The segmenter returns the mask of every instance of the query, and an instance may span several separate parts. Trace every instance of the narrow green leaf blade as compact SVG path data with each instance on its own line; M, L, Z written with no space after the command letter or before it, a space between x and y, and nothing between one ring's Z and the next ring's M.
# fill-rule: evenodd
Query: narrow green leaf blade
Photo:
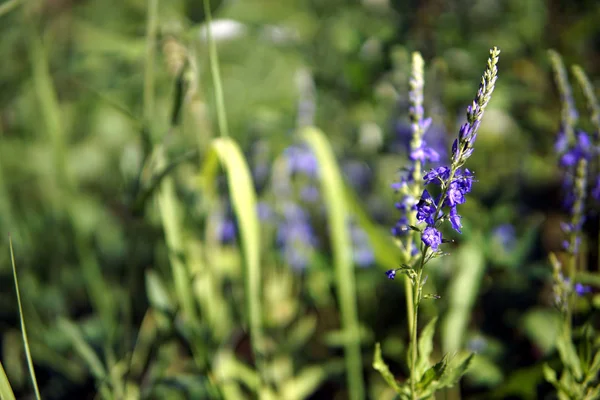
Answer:
M240 228L241 244L244 257L245 271L246 296L248 307L250 329L253 349L256 356L259 360L264 349L264 342L262 328L261 285L261 279L262 275L260 263L260 235L256 196L250 171L242 152L237 143L229 138L223 137L212 140L212 148L227 175L229 190L234 210Z
M1 363L0 364L0 399L5 400L15 400L15 396L5 372L3 367Z
M461 347L474 303L478 293L481 281L485 268L485 261L481 249L484 249L482 235L474 233L472 241L471 241L460 249L457 255L456 270L453 274L453 278L449 288L447 297L449 304L448 310L441 326L442 347L444 352L452 354L458 351Z
M423 330L419 338L418 347L419 352L418 356L417 365L417 379L419 379L425 371L429 369L430 363L429 359L433 348L433 341L437 319L437 316L431 319Z
M37 400L41 399L38 387L32 358L27 335L25 322L21 299L16 268L13 246L11 237L9 235L9 243L13 275L20 319L22 338L31 379L35 395Z
M331 146L324 134L318 129L309 127L302 130L302 137L312 150L318 162L321 189L328 212L329 220L329 234L332 245L341 315L343 328L352 340L348 340L345 345L345 354L347 362L347 379L351 399L360 400L365 398L365 392L362 374L362 359L359 338L360 334L357 311L355 274L352 256L352 246L348 226L350 219L349 209L344 192L344 183Z
M455 385L467 371L474 356L474 353L470 353L466 358L462 357L455 357L449 362L447 367L444 372L437 387L440 388L447 387L451 387Z
M376 370L381 374L383 378L388 384L391 387L399 394L402 393L402 389L390 371L388 366L383 359L382 356L380 343L376 343L374 358L372 366Z

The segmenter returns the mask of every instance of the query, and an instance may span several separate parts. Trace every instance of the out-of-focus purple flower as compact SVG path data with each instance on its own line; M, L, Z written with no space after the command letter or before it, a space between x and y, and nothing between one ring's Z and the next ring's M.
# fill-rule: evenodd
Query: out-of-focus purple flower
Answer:
M428 159L432 162L445 162L447 159L447 152L446 148L447 144L447 133L443 125L431 123L431 117L424 120L429 122L426 124L422 122L421 126L426 134L427 139L427 143L426 147L437 154L437 159ZM398 122L395 126L396 139L391 143L390 151L400 154L408 154L410 157L410 146L412 139L413 132L411 124L407 122Z
M358 193L365 193L369 191L373 183L373 173L367 164L363 162L355 160L348 160L342 164L342 170L346 179Z
M307 147L300 145L294 145L287 148L284 153L287 159L288 165L288 169L291 174L301 173L311 177L316 177L318 172L318 163L312 152Z
M514 226L511 224L503 224L498 226L494 229L492 234L494 239L495 239L500 243L504 250L509 251L515 248L516 242L516 234Z
M318 243L312 228L308 214L300 207L294 203L288 203L284 206L283 213L283 220L279 223L277 233L277 243L280 248L286 262L293 268L299 270L306 268Z
M305 201L309 203L313 203L319 200L319 189L314 185L308 185L303 187L302 186L300 193L300 197Z
M433 162L438 162L440 158L439 154L434 148L428 147L425 141L423 141L420 147L411 151L410 155L410 159L414 161L418 160L422 162L430 161Z
M226 244L232 243L236 238L237 229L234 220L230 218L228 218L220 221L218 228L219 235L219 239L221 243Z
M600 177L599 175L596 179L595 185L591 192L592 198L598 202L600 202Z
M484 338L480 336L476 336L468 341L467 344L467 348L471 351L475 353L480 353L486 349L488 345L488 341Z
M273 217L273 212L270 206L270 205L263 201L259 201L257 205L257 213L260 220L262 221L270 219Z
M591 293L592 290L590 286L584 285L580 283L576 283L574 287L574 289L575 293L579 296L583 296L584 294Z
M566 135L561 131L558 136L556 148L560 156L560 165L564 167L574 167L580 159L584 158L589 160L594 152L589 136L585 131L578 131L575 137L576 139L575 143L571 144L570 147L565 137Z
M355 224L351 224L351 235L353 254L354 262L360 267L366 267L370 266L374 263L375 259L373 251L370 245L368 236L366 232L359 226Z

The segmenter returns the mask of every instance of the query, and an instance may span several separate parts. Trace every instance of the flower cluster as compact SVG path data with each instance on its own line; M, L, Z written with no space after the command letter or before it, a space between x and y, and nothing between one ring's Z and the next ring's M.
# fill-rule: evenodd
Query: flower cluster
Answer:
M493 49L485 72L482 78L479 89L472 104L467 109L467 121L461 126L458 136L453 143L451 161L450 165L430 170L423 178L427 185L432 184L440 186L440 195L434 199L426 188L417 204L417 221L424 222L428 225L422 232L421 240L427 246L436 251L442 242L442 235L438 228L438 221L449 220L452 226L457 232L461 233L461 218L457 210L457 205L462 204L466 201L466 195L471 191L473 180L473 174L469 169L461 167L472 154L479 127L486 107L492 95L497 77L497 65L499 50Z
M295 203L290 202L284 205L282 212L282 219L279 223L277 229L277 244L286 262L294 269L299 270L306 268L318 244L317 238L313 230L308 213Z
M395 234L409 230L416 230L420 232L423 245L422 252L422 264L424 264L426 255L429 248L436 252L444 241L439 227L442 221L449 220L453 228L460 233L462 228L461 217L458 213L457 206L465 202L467 193L471 192L473 180L473 173L468 169L463 167L466 161L472 154L478 130L485 110L493 92L497 78L497 65L500 51L496 47L490 51L486 70L482 77L478 91L471 105L467 106L466 121L461 127L457 137L453 143L450 164L432 169L421 178L425 186L434 185L439 187L439 195L434 198L427 188L423 189L418 201L414 202L414 197L407 195L396 207L403 210L416 210L416 221L427 225L422 229L413 226L408 218L401 219L393 230ZM415 121L413 125L418 133L423 123L417 118L422 117L422 104L416 104L411 109L411 114L415 114ZM415 160L422 161L428 159L428 151L414 151ZM423 144L419 135L415 134L414 145L413 149L420 149ZM386 273L389 279L394 279L397 270L391 270ZM406 180L396 185L395 189L399 190L408 184ZM421 166L420 161L417 166Z
M466 201L466 195L471 191L473 179L473 173L468 169L464 169L458 168L450 178L451 171L449 167L443 166L432 170L424 176L425 183L439 185L441 189L441 193L435 200L426 188L417 204L417 221L424 222L428 225L423 231L422 242L436 251L442 241L442 236L437 227L437 221L445 218L450 221L453 229L460 233L462 228L461 217L458 213L457 209L457 205L462 204ZM444 214L443 209L444 206L448 208L447 214Z
M394 206L401 212L401 216L392 230L392 234L396 237L405 236L408 231L407 227L415 223L416 198L421 191L423 186L421 178L422 170L426 163L430 162L434 163L440 161L440 153L433 148L428 146L423 137L430 128L432 123L432 118L424 118L423 98L424 78L424 65L422 57L417 53L413 53L412 72L409 84L410 85L409 100L410 104L409 113L411 123L410 127L411 137L408 154L410 162L409 167L402 170L400 174L399 181L392 184L392 188L400 195L400 201ZM412 248L407 249L412 256L419 250L411 244Z

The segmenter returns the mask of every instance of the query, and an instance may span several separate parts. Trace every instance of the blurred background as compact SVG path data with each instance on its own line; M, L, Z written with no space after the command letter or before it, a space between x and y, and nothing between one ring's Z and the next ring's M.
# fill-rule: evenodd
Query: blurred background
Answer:
M382 342L383 354L398 380L405 380L406 315L402 280L387 281L384 271L397 267L390 230L398 218L392 184L406 163L410 134L408 98L411 52L420 51L425 59L425 114L434 120L425 138L445 158L477 90L490 47L500 47L499 78L468 166L477 175L472 194L461 209L464 232L445 247L451 255L429 264L428 291L442 295L440 300L424 302L423 321L439 314L435 357L464 348L478 353L460 389L445 394L447 399L544 398L552 389L543 381L541 362L557 362L554 343L557 332L547 253L561 248L560 222L564 219L554 144L560 125L560 102L546 50L557 49L567 65L580 64L598 88L600 84L600 5L597 1L537 0L412 0L213 0L211 31L217 50L229 136L239 144L250 169L257 198L260 234L262 320L269 345L269 375L281 398L348 399L337 287L344 284L333 268L327 209L319 183L321 168L310 149L298 141L297 128L314 125L325 133L350 192L352 219L347 226L352 245L364 383L369 398L388 399L395 397L371 366L374 342ZM225 389L219 374L231 377L234 393L253 399L254 361L249 340L242 239L231 195L239 186L221 170L207 167L210 144L220 134L204 2L187 0L0 0L0 243L0 328L1 360L18 398L33 398L23 350L8 242L12 238L31 350L42 395L45 399L140 398L219 398ZM581 91L572 79L582 129L592 129ZM597 292L577 305L582 319L589 318L600 305ZM588 249L597 249L598 219L590 217ZM590 270L598 274L597 256L590 256Z

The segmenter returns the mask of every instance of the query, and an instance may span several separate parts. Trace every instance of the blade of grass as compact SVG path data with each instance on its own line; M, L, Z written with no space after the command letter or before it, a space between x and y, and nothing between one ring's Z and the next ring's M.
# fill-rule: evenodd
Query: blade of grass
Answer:
M144 79L143 106L143 116L145 125L151 130L153 125L151 122L153 118L155 105L154 89L155 87L155 68L156 38L158 27L158 0L148 0L148 13L146 31L146 47Z
M191 275L183 259L185 252L185 247L183 231L184 229L180 210L176 194L174 178L170 175L166 175L162 180L158 194L158 203L166 241L169 252L169 260L171 265L176 292L181 307L185 318L197 326L198 318L191 286ZM156 170L163 170L167 164L166 156L162 146L156 147Z
M350 399L359 400L365 397L362 369L361 351L359 337L359 327L356 297L356 288L353 262L352 257L352 246L348 230L349 217L348 206L344 192L344 185L342 177L329 142L321 131L315 128L306 128L301 131L302 138L311 148L318 162L321 188L329 215L329 234L332 244L338 292L343 328L347 336L345 344L346 370Z
M106 370L100 359L90 345L86 341L79 329L74 323L65 319L61 319L57 322L59 327L70 340L75 350L89 367L91 372L96 379L100 387L100 393L104 399L110 399L113 397L106 383L108 377L107 376Z
M2 365L2 363L0 363L0 399L5 400L15 400L15 396L8 379L4 369Z
M221 137L226 137L229 135L225 109L225 105L222 86L222 82L220 74L218 55L216 45L211 31L212 17L210 7L210 0L203 0L204 10L206 17L207 31L207 35L209 50L209 55L212 79L214 85L216 105L218 124Z
M481 235L474 234L472 241L463 247L457 255L456 271L453 274L453 278L450 283L447 296L449 305L448 310L441 326L442 334L442 345L444 353L453 353L459 350L464 339L472 308L478 293L485 268L485 261L481 249L483 248Z
M8 13L17 7L23 1L21 0L9 0L4 3L0 5L0 17Z
M15 400L15 396L5 372L5 371L1 363L0 364L0 399L5 400Z
M260 248L260 234L254 186L250 171L242 152L236 142L231 139L223 137L212 140L211 151L203 167L203 177L207 179L214 176L215 157L227 174L228 185L233 207L240 229L241 243L245 266L245 292L248 309L251 343L260 377L263 377L263 368L264 336L262 328L261 283ZM261 384L259 397L263 399L265 386ZM209 182L204 182L208 189Z
M13 248L12 239L9 234L9 243L13 275L20 319L22 336L29 370L35 394L37 400L41 399L36 379L34 367L28 342L26 328L19 287Z

